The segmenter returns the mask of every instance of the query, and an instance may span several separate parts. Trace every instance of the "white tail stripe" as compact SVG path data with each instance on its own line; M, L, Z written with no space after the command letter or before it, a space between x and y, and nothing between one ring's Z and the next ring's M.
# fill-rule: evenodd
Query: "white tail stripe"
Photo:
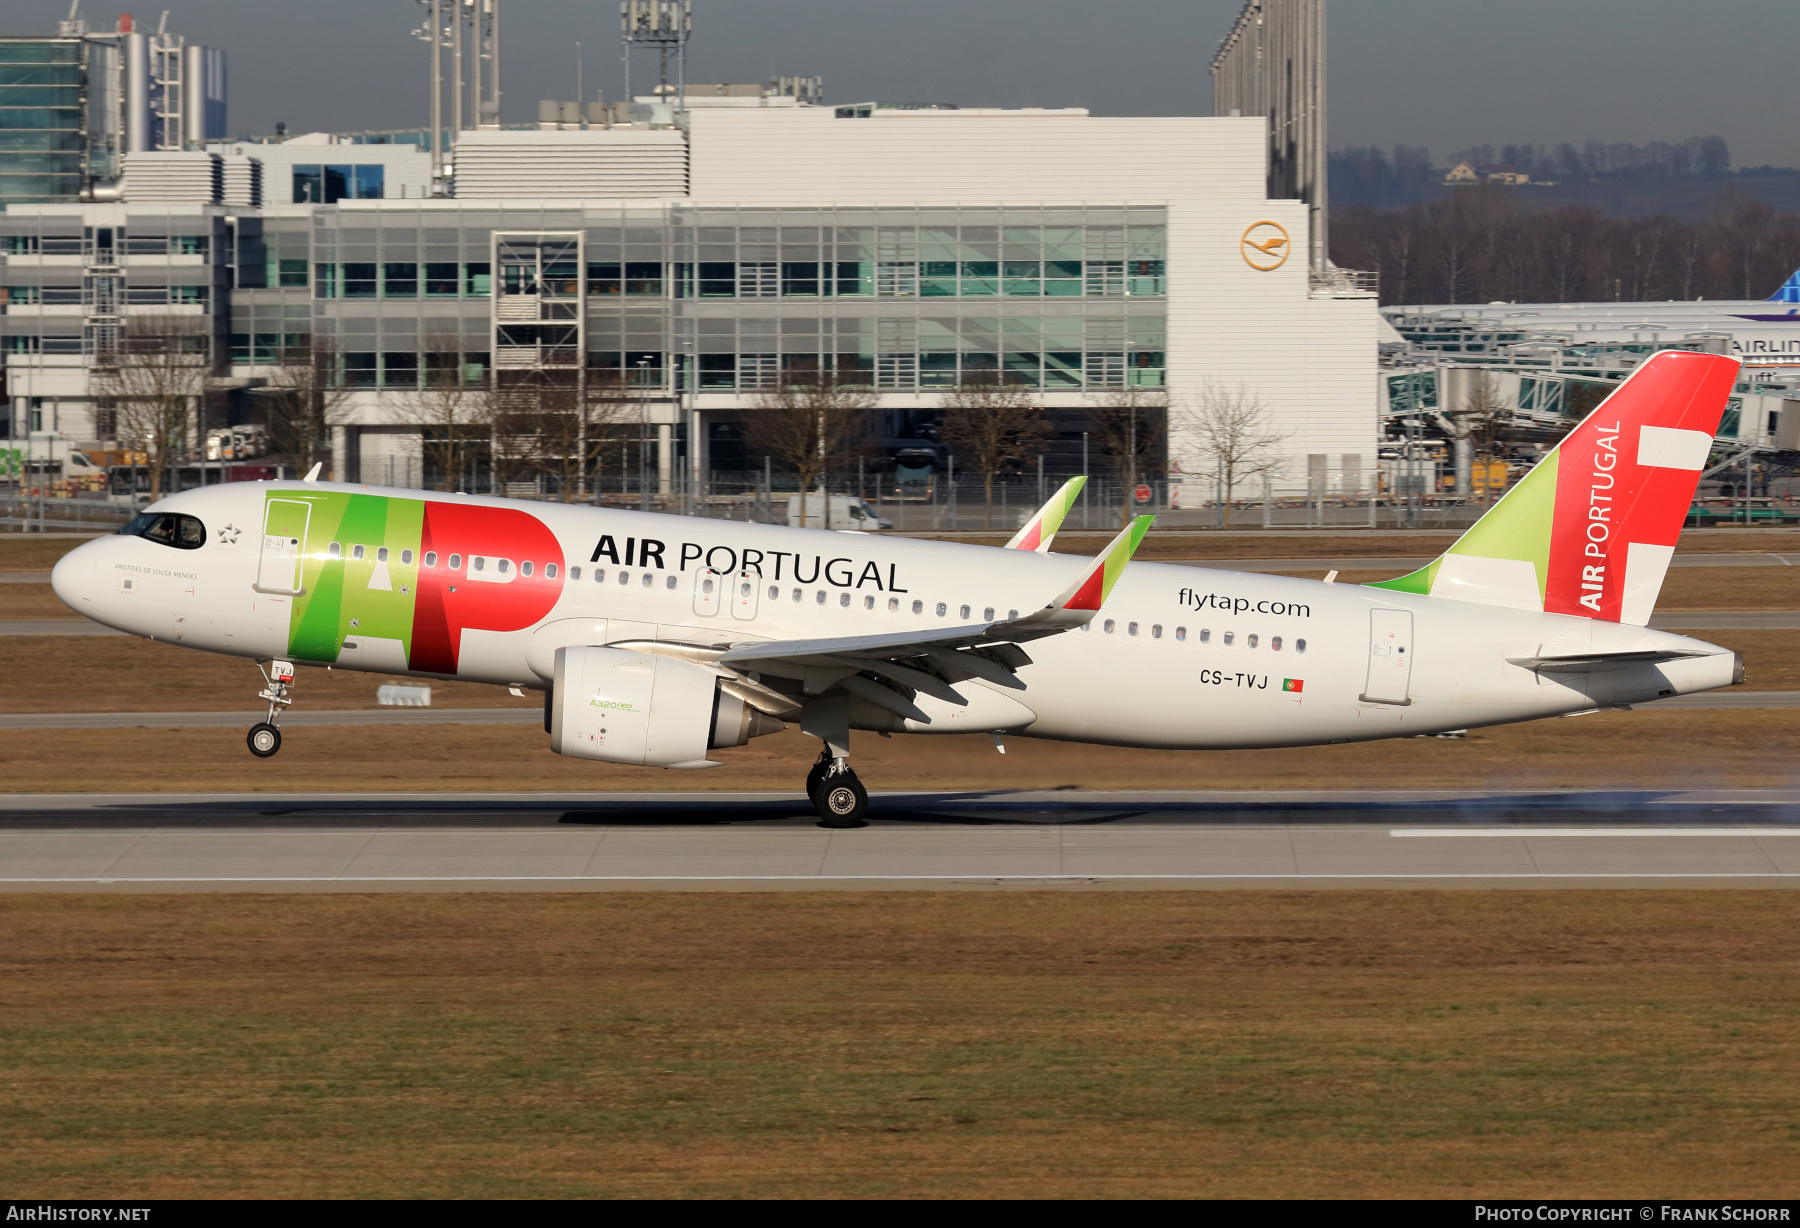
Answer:
M1643 626L1648 623L1674 551L1674 546L1634 543L1628 543L1619 619L1621 624ZM1694 434L1699 432L1678 432Z
M1511 608L1542 611L1543 605L1536 567L1528 561L1452 553L1442 556L1430 590L1431 597L1468 601Z
M1642 466L1698 471L1703 469L1714 438L1705 432L1645 425L1640 430L1637 463Z

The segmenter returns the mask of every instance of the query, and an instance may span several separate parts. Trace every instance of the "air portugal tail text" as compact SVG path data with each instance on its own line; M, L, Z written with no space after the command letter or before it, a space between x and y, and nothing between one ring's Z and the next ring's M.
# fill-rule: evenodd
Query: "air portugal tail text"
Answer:
M1667 350L1652 357L1560 444L1555 455L1555 504L1544 594L1544 611L1643 625L1649 620L1740 366L1737 359Z

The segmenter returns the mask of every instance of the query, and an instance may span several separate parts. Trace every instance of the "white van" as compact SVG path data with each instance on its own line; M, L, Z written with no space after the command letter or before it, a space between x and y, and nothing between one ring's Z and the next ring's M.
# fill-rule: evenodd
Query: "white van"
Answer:
M788 501L787 524L792 527L824 528L875 531L892 529L892 522L878 516L874 509L858 497L834 494L827 497L822 491L806 496L805 524L801 522L801 499L799 495L790 496Z

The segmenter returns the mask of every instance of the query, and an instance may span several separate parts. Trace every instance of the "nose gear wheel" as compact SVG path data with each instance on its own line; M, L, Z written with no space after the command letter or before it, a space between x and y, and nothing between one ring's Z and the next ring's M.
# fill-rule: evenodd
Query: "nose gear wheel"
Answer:
M252 754L260 758L267 758L277 754L281 745L281 734L276 726L267 722L259 722L251 727L246 738L248 747Z

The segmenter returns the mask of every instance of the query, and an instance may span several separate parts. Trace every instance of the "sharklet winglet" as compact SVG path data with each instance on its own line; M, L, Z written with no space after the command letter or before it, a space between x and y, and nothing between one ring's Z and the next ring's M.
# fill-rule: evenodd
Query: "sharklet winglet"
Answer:
M1060 610L1094 612L1101 608L1154 520L1153 516L1141 516L1136 518L1109 543L1068 589L1050 604L1049 608Z
M1005 548L1047 553L1054 537L1088 478L1084 475L1069 479L1020 529L1006 544Z

